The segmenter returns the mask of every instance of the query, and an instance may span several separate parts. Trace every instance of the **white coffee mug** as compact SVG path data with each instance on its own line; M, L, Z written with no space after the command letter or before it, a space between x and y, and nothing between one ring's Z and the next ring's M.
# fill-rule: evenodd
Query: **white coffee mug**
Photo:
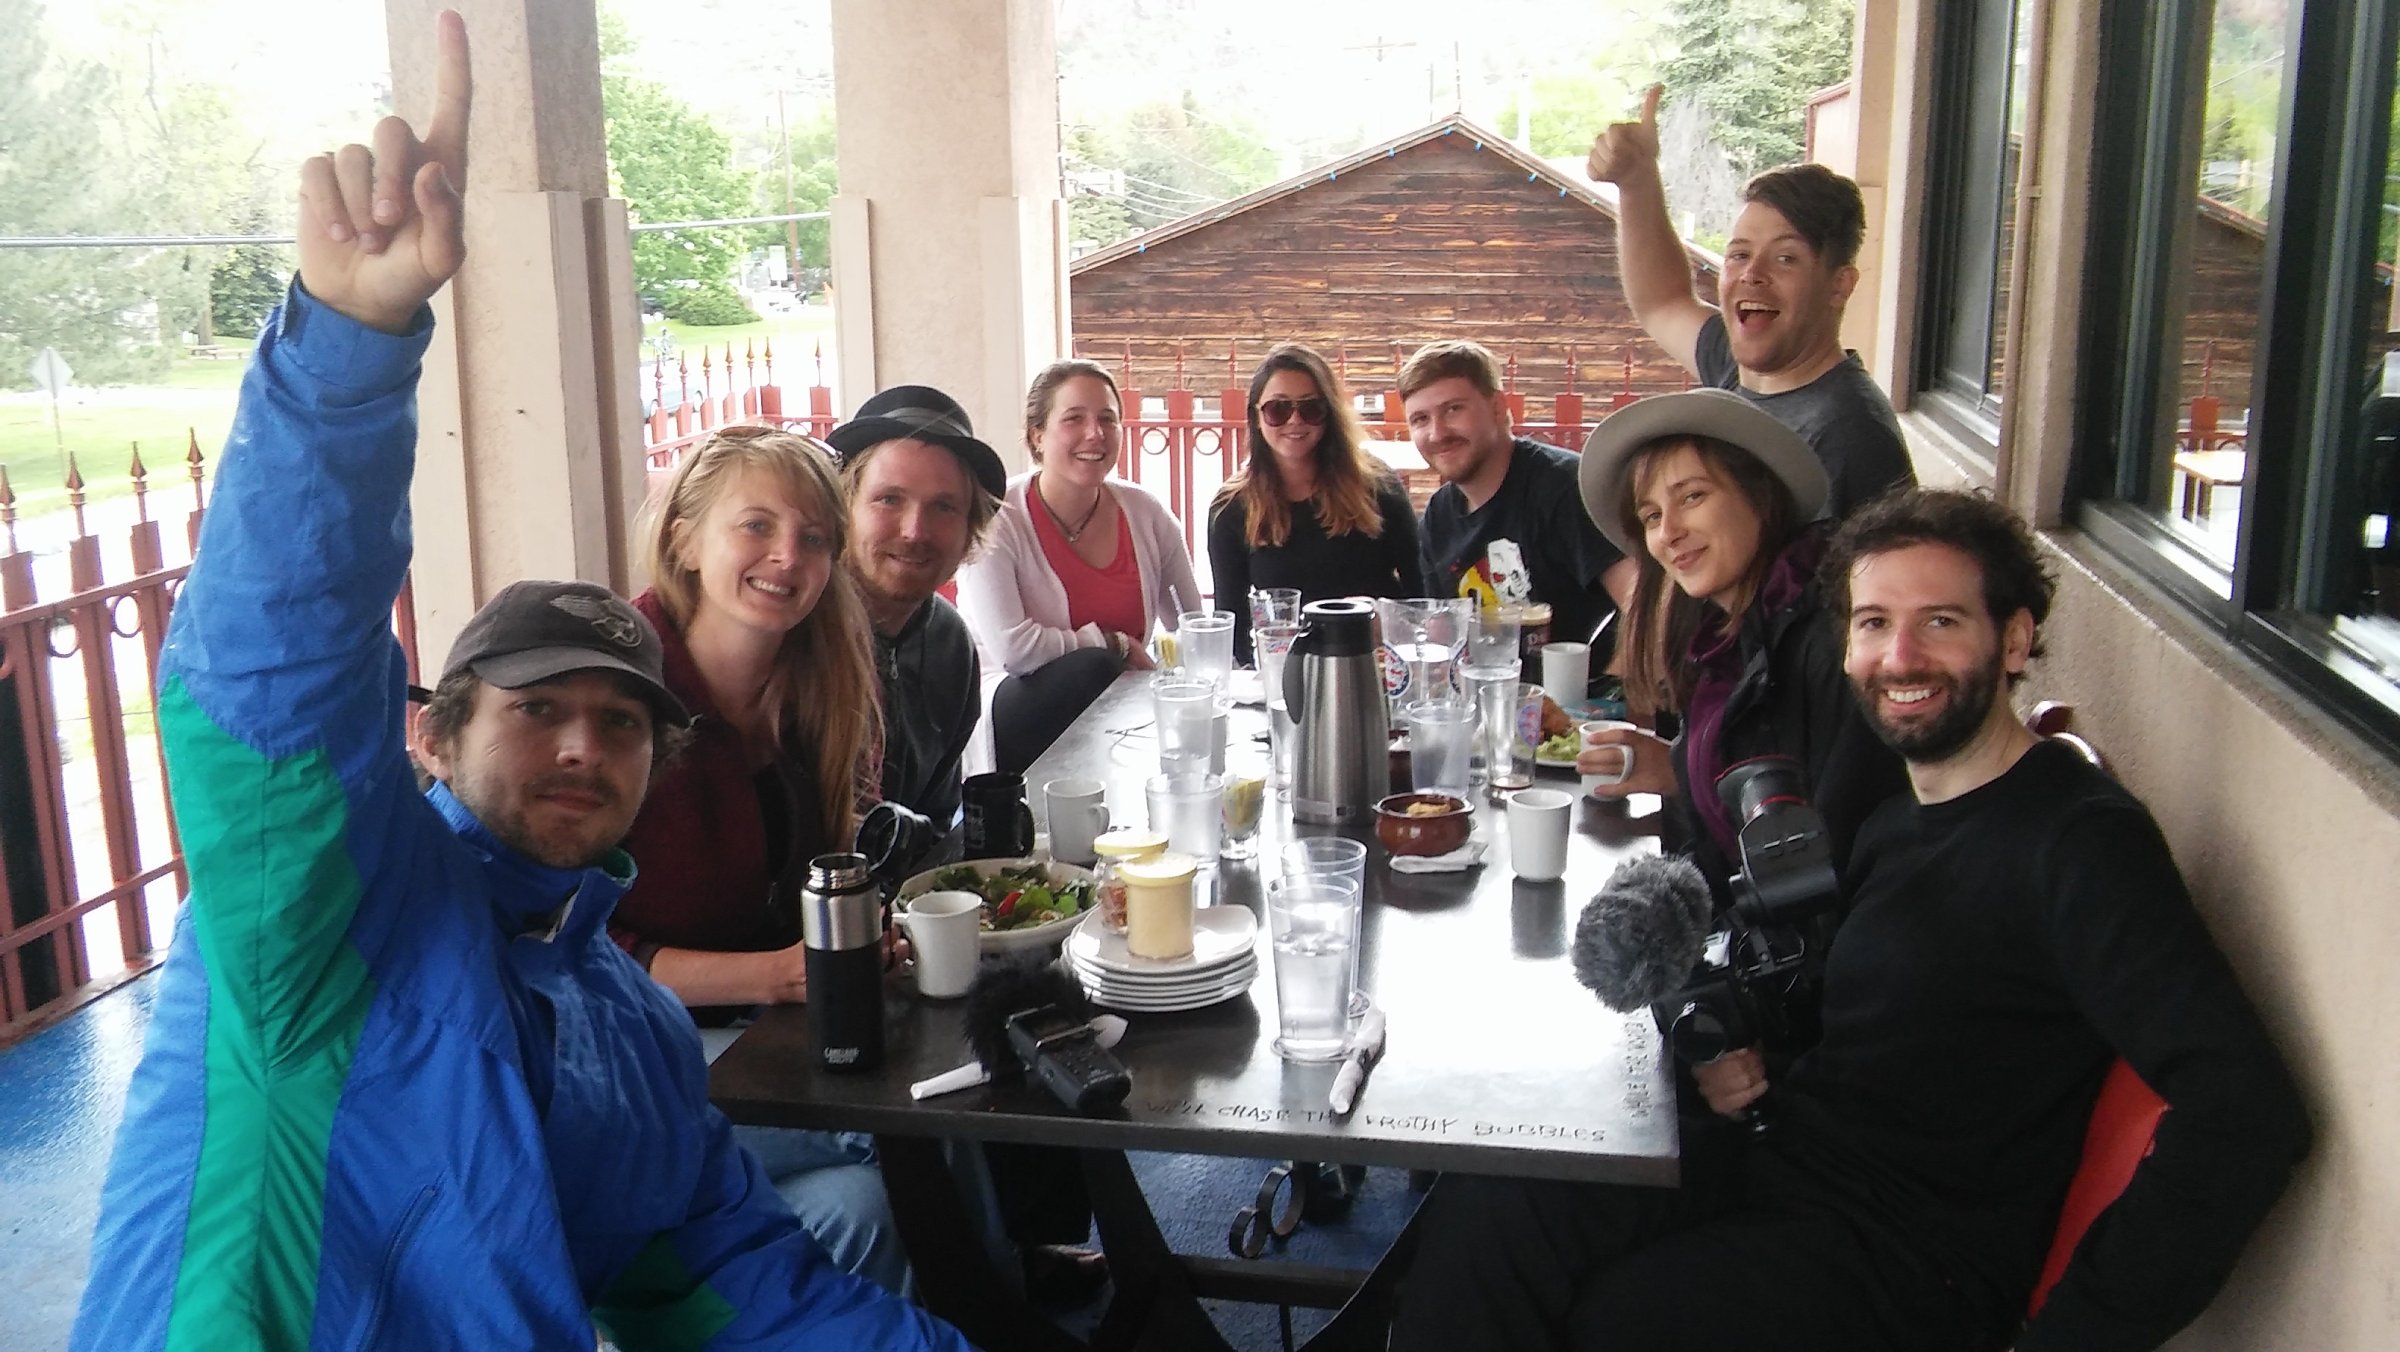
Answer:
M1563 876L1573 801L1564 791L1544 788L1518 790L1509 797L1506 810L1511 866L1516 877L1528 881L1553 881Z
M973 983L980 951L982 897L968 891L935 891L914 898L896 916L896 921L907 935L913 948L918 992L928 998L954 998L965 995Z
M1085 867L1097 860L1093 841L1108 829L1110 819L1105 800L1106 786L1102 781L1090 778L1072 777L1049 780L1044 787L1051 858Z
M1632 774L1636 753L1633 743L1615 743L1596 749L1618 751L1621 764L1613 773L1580 774L1581 789L1588 796L1597 786L1611 786L1622 783ZM1590 739L1596 733L1623 730L1638 730L1638 724L1623 720L1594 720L1578 724L1579 754L1591 750Z
M1586 703L1589 678L1590 648L1588 644L1573 642L1550 642L1540 648L1540 657L1543 689L1563 707L1574 708Z

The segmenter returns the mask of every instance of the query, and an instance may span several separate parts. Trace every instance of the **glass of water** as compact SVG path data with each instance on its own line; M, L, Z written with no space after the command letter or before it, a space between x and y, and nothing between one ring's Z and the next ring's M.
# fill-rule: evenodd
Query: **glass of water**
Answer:
M1226 689L1233 662L1233 615L1226 612L1185 612L1180 616L1177 631L1179 658L1186 674L1209 681L1219 690Z
M1153 678L1152 691L1160 768L1165 773L1206 772L1212 756L1215 736L1216 688L1207 681L1170 673Z
M1450 794L1464 801L1471 785L1470 761L1477 724L1476 708L1463 702L1415 702L1403 708L1402 719L1408 730L1412 785L1418 791Z
M1276 981L1279 1029L1274 1048L1287 1060L1328 1061L1340 1058L1347 1046L1350 1019L1353 962L1360 915L1357 887L1346 880L1324 875L1273 878L1266 883L1266 899Z
M1170 850L1192 856L1203 868L1213 866L1222 848L1223 776L1202 773L1177 773L1154 776L1146 782L1145 791L1151 829L1167 834Z
M1253 630L1271 624L1296 624L1300 622L1302 599L1298 588L1254 588L1248 593Z
M1355 933L1361 938L1351 948L1349 1014L1353 1018L1365 1015L1370 1002L1363 988L1360 956L1363 951L1363 890L1367 848L1363 843L1342 837L1326 836L1287 841L1280 853L1282 878L1328 878L1345 885L1361 903L1361 921Z

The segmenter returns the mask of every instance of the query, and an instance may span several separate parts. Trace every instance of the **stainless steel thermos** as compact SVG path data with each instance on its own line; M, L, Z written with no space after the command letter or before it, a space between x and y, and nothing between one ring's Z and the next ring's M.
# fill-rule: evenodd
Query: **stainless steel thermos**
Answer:
M1283 673L1288 714L1294 720L1297 747L1290 781L1293 816L1302 823L1347 826L1372 821L1374 805L1389 787L1389 712L1373 634L1374 611L1367 602L1325 599L1303 607L1303 630L1291 648Z
M800 895L808 997L808 1020L822 1067L831 1072L863 1071L877 1067L883 1058L882 952L881 895L870 875L869 860L857 853L830 853L811 859Z

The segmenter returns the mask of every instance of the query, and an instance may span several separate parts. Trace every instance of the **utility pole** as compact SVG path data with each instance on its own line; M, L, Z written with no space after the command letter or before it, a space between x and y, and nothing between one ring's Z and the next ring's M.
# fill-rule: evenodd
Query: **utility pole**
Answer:
M784 92L779 88L777 95L779 136L781 143L784 197L783 210L786 215L795 215L794 175ZM786 221L787 243L787 284L797 296L800 255L798 220Z

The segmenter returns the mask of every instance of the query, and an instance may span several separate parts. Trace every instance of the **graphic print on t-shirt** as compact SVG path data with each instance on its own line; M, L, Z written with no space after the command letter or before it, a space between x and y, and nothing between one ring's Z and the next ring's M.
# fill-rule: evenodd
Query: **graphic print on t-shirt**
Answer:
M1488 542L1483 560L1469 565L1460 573L1455 594L1475 599L1479 609L1492 609L1504 604L1521 604L1533 601L1532 581L1519 546L1513 540L1499 538Z

